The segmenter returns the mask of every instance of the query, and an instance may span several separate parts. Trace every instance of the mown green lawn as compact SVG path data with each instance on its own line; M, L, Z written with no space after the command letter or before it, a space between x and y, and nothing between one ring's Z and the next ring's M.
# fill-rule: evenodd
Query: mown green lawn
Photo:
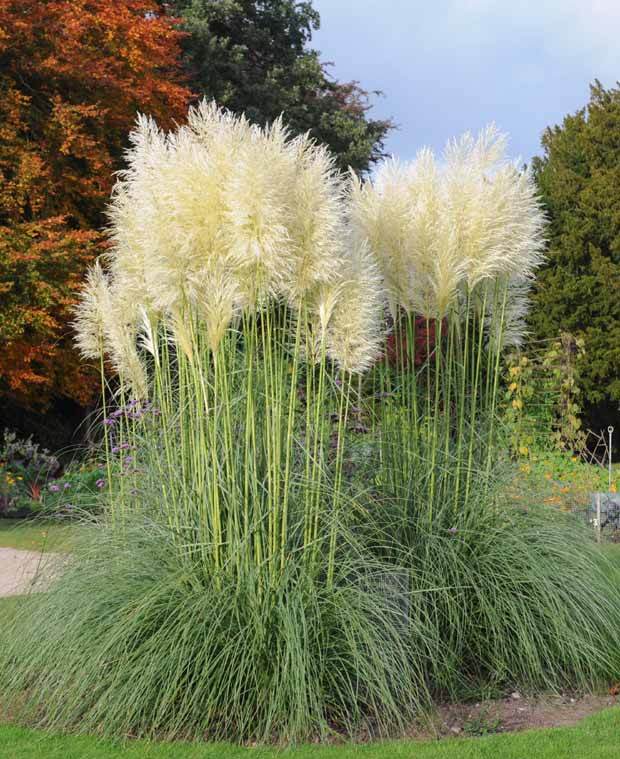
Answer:
M67 551L70 547L72 540L80 528L78 524L38 520L27 521L4 519L0 519L0 547L8 547L22 550L43 551L49 552L54 551Z
M471 759L616 759L620 756L620 707L615 707L585 720L575 727L490 736L482 738L452 739L430 742L399 741L364 745L324 746L304 746L286 751L269 749L245 749L222 744L156 744L139 741L122 744L117 744L88 737L64 737L8 726L0 727L0 758L5 759L111 759L119 757L127 759L275 759L279 756L294 759Z

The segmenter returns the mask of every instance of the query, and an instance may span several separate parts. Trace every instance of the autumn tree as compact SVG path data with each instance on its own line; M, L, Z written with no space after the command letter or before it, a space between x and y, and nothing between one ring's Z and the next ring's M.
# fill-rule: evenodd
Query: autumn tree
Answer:
M544 338L554 337L564 331L584 336L587 359L582 370L583 394L586 404L587 423L597 428L611 424L620 425L620 88L605 89L598 81L594 83L588 105L574 114L566 116L561 125L547 129L542 140L544 155L534 160L534 169L549 219L548 233L549 237L548 262L539 275L531 321L536 336Z
M317 140L327 145L337 157L340 167L345 170L350 166L359 171L366 171L383 154L384 140L392 124L388 121L369 118L369 94L355 82L342 83L332 78L317 51L311 48L312 33L320 26L320 15L310 1L286 0L175 0L160 5L181 18L183 29L188 33L183 43L185 65L194 90L238 113L244 112L252 121L263 125L283 114L287 125L296 133L310 132Z
M0 401L42 407L60 395L85 404L94 388L73 349L69 319L75 293L87 265L103 247L104 208L113 182L113 174L122 164L122 152L138 110L153 114L164 126L184 116L190 92L181 82L179 63L181 33L172 19L155 11L158 7L147 0L0 0L0 345Z

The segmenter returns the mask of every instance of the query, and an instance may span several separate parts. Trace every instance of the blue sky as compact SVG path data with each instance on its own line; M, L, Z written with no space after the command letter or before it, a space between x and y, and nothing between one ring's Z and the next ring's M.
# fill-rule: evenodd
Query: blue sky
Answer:
M321 16L321 28L314 36L312 46L320 50L323 61L333 61L332 73L340 80L357 79L367 89L382 89L385 97L375 98L372 113L379 117L392 117L400 128L390 135L386 149L404 159L412 158L420 147L428 145L440 151L447 139L468 130L476 131L492 121L510 135L509 153L526 161L539 152L540 136L547 125L560 123L564 115L584 106L589 97L589 83L595 78L612 87L620 77L620 0L313 0Z

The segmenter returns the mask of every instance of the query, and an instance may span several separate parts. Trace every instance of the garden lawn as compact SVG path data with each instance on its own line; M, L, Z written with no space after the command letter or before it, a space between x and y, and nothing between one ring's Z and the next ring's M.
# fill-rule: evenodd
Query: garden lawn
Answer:
M26 521L20 520L0 519L0 548L6 547L22 550L53 552L64 552L69 550L73 539L80 527L76 523L68 524L49 521L32 520Z
M5 759L110 759L117 757L128 759L273 759L280 757L295 759L449 759L521 759L528 756L543 759L616 759L620 756L620 708L616 707L592 716L575 727L488 736L483 738L451 739L432 742L399 741L361 745L327 746L303 746L285 751L272 749L245 749L224 744L157 744L139 741L122 745L87 737L65 737L9 726L0 726L0 758Z

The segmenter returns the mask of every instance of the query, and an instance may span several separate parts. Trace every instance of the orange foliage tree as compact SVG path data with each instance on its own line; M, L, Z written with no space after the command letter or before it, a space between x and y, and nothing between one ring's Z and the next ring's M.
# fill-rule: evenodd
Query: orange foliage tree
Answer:
M69 320L74 297L87 264L103 249L104 210L116 169L120 167L126 136L139 110L153 114L165 126L182 117L191 93L182 83L179 63L181 34L172 19L156 13L156 3L143 0L0 0L0 396L27 406L44 406L54 397L68 397L84 405L96 387L73 350Z

